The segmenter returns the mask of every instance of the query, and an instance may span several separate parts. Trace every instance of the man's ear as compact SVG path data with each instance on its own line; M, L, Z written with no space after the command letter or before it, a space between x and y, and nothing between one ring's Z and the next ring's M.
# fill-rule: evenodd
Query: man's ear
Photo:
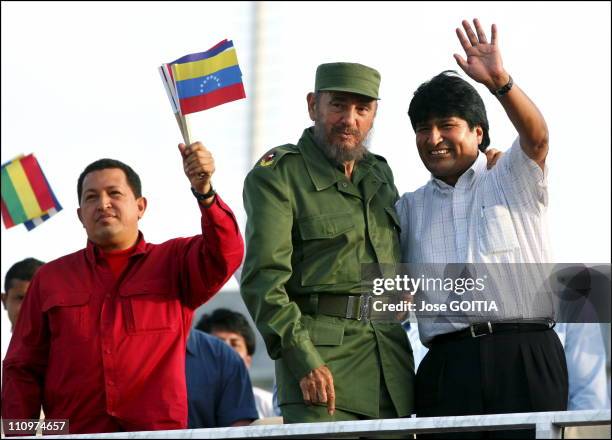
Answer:
M81 213L81 207L77 208L77 215L79 220L84 228L85 228L85 226Z
M475 128L477 137L478 145L479 145L482 143L484 135L484 131L480 125L477 125Z
M7 309L6 304L6 303L8 297L7 293L2 292L1 295L1 300L5 310Z
M252 364L252 357L251 355L247 355L245 361L247 368L250 368Z
M309 115L311 120L315 122L316 114L316 97L315 93L311 92L307 94L307 102Z
M138 218L140 219L143 217L147 207L147 200L145 197L141 197L137 199L138 213Z

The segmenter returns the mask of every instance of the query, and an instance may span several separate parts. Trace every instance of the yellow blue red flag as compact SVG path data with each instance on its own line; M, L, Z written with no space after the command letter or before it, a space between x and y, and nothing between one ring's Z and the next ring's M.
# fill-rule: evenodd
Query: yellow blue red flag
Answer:
M34 155L30 154L26 156L21 155L3 165L1 169L1 213L4 224L7 229L15 225L23 223L29 231L34 228L61 210L62 208L51 188L37 160Z
M162 79L166 74L165 82L171 81L174 86L175 96L170 96L171 101L175 100L172 105L183 115L197 112L246 97L242 80L242 73L240 69L235 49L231 40L224 39L208 50L204 52L187 55L167 64L165 72L162 65Z

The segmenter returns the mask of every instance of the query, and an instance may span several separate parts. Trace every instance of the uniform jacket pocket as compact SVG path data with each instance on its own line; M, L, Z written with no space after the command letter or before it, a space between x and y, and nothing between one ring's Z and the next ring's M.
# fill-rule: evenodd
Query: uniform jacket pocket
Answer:
M300 236L303 240L326 239L334 238L354 228L354 224L350 215L343 213L336 214L328 214L305 218L299 221Z
M304 218L298 221L298 229L301 240L299 243L301 254L300 269L302 286L325 285L351 281L359 281L359 268L355 250L351 243L355 243L355 222L350 214L342 213L333 213Z
M318 346L337 346L342 345L344 334L344 325L325 321L323 317L314 318L310 316L303 316L302 318L304 326L306 327L313 345Z

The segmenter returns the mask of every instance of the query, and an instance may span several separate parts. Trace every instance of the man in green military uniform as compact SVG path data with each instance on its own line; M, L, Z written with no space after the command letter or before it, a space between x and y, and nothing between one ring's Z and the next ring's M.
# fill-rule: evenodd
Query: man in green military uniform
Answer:
M398 220L393 207L398 195L391 171L384 158L368 152L365 144L376 114L380 76L375 69L356 63L330 63L317 67L314 92L307 95L308 111L315 126L305 129L297 145L280 146L265 154L245 179L243 198L248 217L246 235L247 248L241 282L241 293L266 343L269 354L276 362L279 404L286 423L405 417L412 413L414 368L412 352L403 329L397 322L375 322L368 319L368 300L361 283L361 265L365 263L396 263L400 261Z

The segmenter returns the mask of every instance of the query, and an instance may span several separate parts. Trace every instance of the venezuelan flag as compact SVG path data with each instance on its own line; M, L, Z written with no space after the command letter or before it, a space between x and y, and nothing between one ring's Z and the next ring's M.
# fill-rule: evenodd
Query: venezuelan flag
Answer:
M181 112L184 115L208 109L219 105L246 97L242 80L242 75L232 40L223 40L205 52L187 55L171 63L172 78L175 84Z
M228 49L233 47L233 42L226 39L224 39L208 50L204 52L186 55L174 61L169 64L180 64L197 61L204 59L209 58L218 54Z
M21 223L26 223L26 228L31 229L44 221L52 215L62 209L53 192L35 157L31 154L26 156L20 156L2 166L1 175L1 213L6 229Z

